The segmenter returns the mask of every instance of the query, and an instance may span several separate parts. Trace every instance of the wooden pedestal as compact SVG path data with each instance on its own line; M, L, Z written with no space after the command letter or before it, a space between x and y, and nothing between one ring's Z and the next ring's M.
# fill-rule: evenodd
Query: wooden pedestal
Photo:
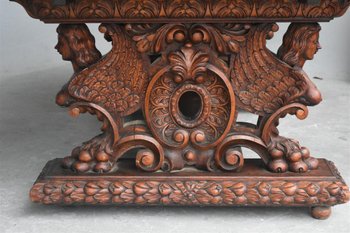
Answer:
M118 205L147 205L210 206L214 205L219 206L299 206L310 207L312 216L321 219L327 218L330 214L330 206L347 202L350 196L350 192L333 163L324 159L319 159L319 169L303 174L289 172L279 174L268 172L263 166L261 160L253 159L247 159L244 167L240 173L216 172L208 172L191 169L186 169L176 172L162 172L150 173L136 170L133 161L123 160L119 162L120 170L107 174L77 174L61 167L62 159L56 159L47 163L30 192L31 201L46 204L82 204L103 205L107 204Z

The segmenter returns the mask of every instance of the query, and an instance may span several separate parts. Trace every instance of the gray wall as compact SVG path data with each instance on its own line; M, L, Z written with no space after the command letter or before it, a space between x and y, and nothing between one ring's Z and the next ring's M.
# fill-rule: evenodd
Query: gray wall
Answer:
M44 24L38 20L31 19L22 7L16 3L10 2L7 0L0 0L0 13L1 17L0 26L0 71L1 77L7 76L11 76L37 70L47 69L63 65L70 65L66 62L63 62L53 47L55 46L57 36L55 30L57 25ZM324 78L346 78L350 73L349 59L350 55L350 50L349 46L350 40L350 32L349 28L350 18L350 13L346 13L348 14L329 23L322 23L322 31L320 41L323 48L315 57L314 61L308 62L305 67L310 76L318 76ZM104 41L103 36L97 30L98 24L92 24L90 27L97 40L97 47L104 53L108 51L110 47L108 43ZM280 30L269 43L270 48L275 51L281 43L283 34L288 24L282 23L280 26Z

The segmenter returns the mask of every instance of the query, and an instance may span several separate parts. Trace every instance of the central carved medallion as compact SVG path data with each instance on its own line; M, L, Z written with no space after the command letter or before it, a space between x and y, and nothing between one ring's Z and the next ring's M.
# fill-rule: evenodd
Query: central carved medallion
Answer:
M227 134L232 124L234 117L234 96L231 86L226 84L218 74L208 69L205 73L201 74L201 83L196 82L198 79L183 78L182 80L187 80L182 83L177 82L178 74L174 75L172 71L157 74L149 86L152 91L148 92L145 100L146 104L145 113L146 119L152 132L164 144L172 148L184 147L190 144L194 147L202 149L214 147L219 139Z

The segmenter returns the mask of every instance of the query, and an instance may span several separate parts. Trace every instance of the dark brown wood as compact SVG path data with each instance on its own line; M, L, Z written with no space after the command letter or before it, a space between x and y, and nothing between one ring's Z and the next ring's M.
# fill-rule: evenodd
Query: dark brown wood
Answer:
M319 43L320 26L316 21L325 21L344 14L349 5L349 1L234 1L155 1L151 0L137 1L110 0L92 1L15 0L23 5L30 15L45 22L60 23L57 29L58 42L55 48L62 55L62 59L72 63L74 73L55 98L58 105L69 108L70 114L75 117L86 112L95 115L102 124L102 133L74 149L69 157L49 163L31 191L32 200L44 203L88 203L214 205L263 205L312 206L312 216L323 219L330 215L329 206L346 202L349 198L348 189L333 165L326 161L312 157L308 148L301 146L297 140L281 136L277 128L280 120L289 114L304 120L308 114L308 106L315 106L322 101L321 93L303 70L305 62L312 59L321 47ZM103 56L95 46L95 39L84 22L103 22L99 28L105 39L111 43L111 50ZM270 51L265 44L278 30L277 21L292 21L284 36L282 44L277 52ZM248 112L260 118L255 124L236 121L241 112ZM242 148L249 148L260 156L262 162L245 160ZM135 167L130 168L120 161L127 156ZM182 169L195 169L189 173Z
M59 34L59 42L56 47L64 59L72 62L75 73L57 96L57 103L63 106L70 106L71 114L75 116L83 112L95 114L103 123L103 133L73 151L71 156L65 159L65 166L81 172L107 172L113 170L118 159L129 150L136 147L147 148L147 160L140 152L135 159L140 168L148 171L181 169L187 165L193 165L201 169L214 170L218 169L234 171L240 169L244 163L243 154L232 153L232 149L243 147L251 148L259 154L271 171L278 172L292 171L303 172L317 168L317 160L310 156L309 150L305 147L301 147L297 141L280 136L277 129L278 120L288 114L294 114L300 119L304 119L308 114L307 106L318 104L321 100L321 94L302 69L306 60L311 60L320 47L318 41L320 26L316 23L291 23L276 57L266 46L266 38L271 39L278 26L272 23L252 24L129 24L125 25L103 24L99 27L106 39L112 42L112 50L102 58L99 52L94 45L94 39L86 25L60 25L57 30ZM238 115L237 109L243 110L259 115L262 119L255 125L248 125L239 129L240 123L235 121ZM141 110L144 116L139 116L138 121L127 120ZM157 59L151 58L158 54Z
M48 163L32 188L30 194L32 201L47 204L90 204L94 205L101 204L126 205L191 205L209 206L213 205L228 206L310 206L313 218L324 219L329 216L331 206L347 202L350 196L350 192L332 162L322 159L320 161L320 169L302 175L297 173L289 172L277 175L262 168L260 159L248 159L241 171L233 176L232 173L214 172L209 173L197 170L184 170L173 173L164 172L160 173L153 173L136 171L133 161L120 160L120 170L109 174L90 174L80 175L61 168L61 160L57 159Z
M232 21L232 20L249 22L266 21L274 22L279 21L327 21L344 14L350 3L348 0L321 0L317 1L297 0L277 0L269 1L253 0L249 1L233 0L229 1L223 0L140 0L99 0L97 4L95 0L80 0L60 1L56 2L52 0L9 0L17 2L22 5L33 18L39 19L47 23L55 23L108 22L140 22L141 19L144 22L176 22L183 20L190 22L205 22Z

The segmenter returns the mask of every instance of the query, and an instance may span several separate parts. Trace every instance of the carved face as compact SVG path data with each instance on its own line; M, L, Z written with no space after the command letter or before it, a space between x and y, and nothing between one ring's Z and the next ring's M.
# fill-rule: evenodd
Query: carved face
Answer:
M62 55L62 59L65 60L72 60L72 52L69 46L67 39L63 36L59 34L58 37L58 42L56 46L55 47L56 50Z
M320 48L321 50L321 46L319 42L319 32L315 33L308 39L306 48L303 55L306 60L312 60L314 56L314 53L315 55Z

